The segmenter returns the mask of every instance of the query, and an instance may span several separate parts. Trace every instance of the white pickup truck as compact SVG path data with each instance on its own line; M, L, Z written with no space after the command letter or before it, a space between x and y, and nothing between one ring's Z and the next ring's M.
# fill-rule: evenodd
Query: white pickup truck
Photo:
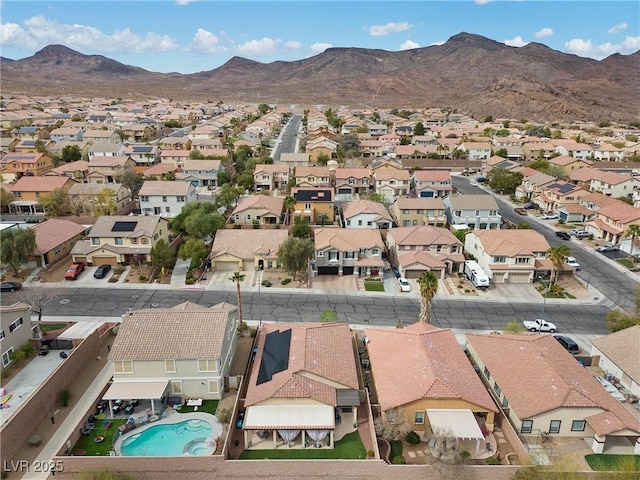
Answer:
M523 322L524 327L531 332L547 332L552 333L556 332L556 328L555 324L546 321L542 319L538 319L534 320L528 320Z

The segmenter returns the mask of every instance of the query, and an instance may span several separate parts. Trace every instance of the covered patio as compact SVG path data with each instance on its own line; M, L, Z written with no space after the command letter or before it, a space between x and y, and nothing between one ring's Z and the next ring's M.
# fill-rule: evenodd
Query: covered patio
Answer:
M38 201L13 201L9 203L9 214L30 214L45 213Z
M481 459L488 458L494 455L496 451L496 441L492 434L488 431L486 436L481 429L473 412L467 409L427 409L426 411L431 427L433 435L428 441L430 448L434 448L438 442L455 438L459 449L468 451L473 459Z
M156 415L155 400L160 400L160 408L162 408L162 403L168 384L169 380L163 380L159 381L114 381L101 399L109 401L109 417L113 419L113 401L121 399L126 400L138 399L139 400L150 400L151 404L151 411L152 415Z

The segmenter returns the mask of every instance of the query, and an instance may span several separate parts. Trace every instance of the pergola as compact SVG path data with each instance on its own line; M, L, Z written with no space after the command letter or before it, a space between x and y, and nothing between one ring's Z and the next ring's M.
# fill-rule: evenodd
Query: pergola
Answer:
M110 417L113 418L113 400L125 399L151 400L151 404L152 414L155 414L155 409L154 400L158 400L163 397L168 384L168 380L163 380L159 381L114 381L103 396L102 398L109 401L109 407Z
M484 436L472 411L468 409L427 409L426 412L434 435L450 435L458 439L465 439L476 440L476 452L480 447L480 441L484 440Z

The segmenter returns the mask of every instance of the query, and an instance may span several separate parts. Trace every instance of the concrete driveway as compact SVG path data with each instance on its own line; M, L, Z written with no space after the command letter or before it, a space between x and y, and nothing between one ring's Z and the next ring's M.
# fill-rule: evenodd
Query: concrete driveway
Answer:
M358 290L357 281L357 277L353 275L345 275L341 276L337 275L320 275L310 278L311 287L315 290L320 290L350 292Z

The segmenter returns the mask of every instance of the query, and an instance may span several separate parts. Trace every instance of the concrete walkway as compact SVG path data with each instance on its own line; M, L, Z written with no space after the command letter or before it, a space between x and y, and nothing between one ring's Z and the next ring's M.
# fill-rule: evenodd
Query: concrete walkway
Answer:
M171 282L171 286L185 286L186 274L190 264L190 260L177 259L176 263L172 271Z
M70 437L77 426L91 409L98 395L107 384L113 373L113 369L110 363L107 363L99 373L64 421L56 431L49 442L44 447L32 465L41 465L45 464L51 460L65 444ZM23 475L22 479L27 480L43 480L49 478L49 472L35 472L33 468L29 468L30 472Z

